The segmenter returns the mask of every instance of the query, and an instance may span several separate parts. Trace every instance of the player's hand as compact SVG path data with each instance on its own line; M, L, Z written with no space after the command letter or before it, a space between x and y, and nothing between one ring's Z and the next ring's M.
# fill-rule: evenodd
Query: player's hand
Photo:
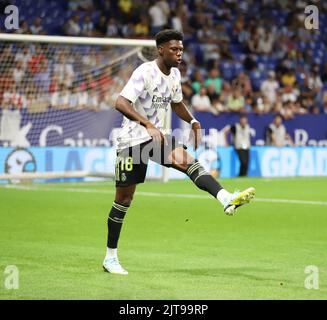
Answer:
M167 145L168 143L166 138L161 131L156 128L152 123L148 122L145 126L149 134L152 138L152 139L155 144L160 144L164 143Z
M194 142L194 150L198 150L197 149L201 142L202 138L201 130L201 126L199 122L194 122L192 125L191 137L190 137Z

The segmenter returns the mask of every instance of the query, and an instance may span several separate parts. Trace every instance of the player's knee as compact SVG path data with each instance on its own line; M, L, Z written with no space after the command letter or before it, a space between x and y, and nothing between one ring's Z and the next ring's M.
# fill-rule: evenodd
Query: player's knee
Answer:
M187 170L189 166L188 164L173 164L172 166L173 168L186 174L187 174Z
M117 195L115 201L120 204L124 206L130 206L130 203L131 205L133 199L134 193L124 193L126 194Z
M186 170L185 170L187 175L189 176L191 180L195 181L198 177L204 174L208 174L201 164L196 160L191 164L186 166Z

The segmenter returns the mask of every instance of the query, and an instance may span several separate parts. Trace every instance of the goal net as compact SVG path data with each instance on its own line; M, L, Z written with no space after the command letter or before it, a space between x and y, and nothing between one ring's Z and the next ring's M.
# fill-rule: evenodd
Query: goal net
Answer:
M113 108L116 98L133 71L138 65L155 57L155 41L149 40L88 38L0 34L0 180L8 179L61 178L94 176L105 177L114 175L115 147L117 135L123 116ZM152 174L152 178L165 179L166 174L164 170Z

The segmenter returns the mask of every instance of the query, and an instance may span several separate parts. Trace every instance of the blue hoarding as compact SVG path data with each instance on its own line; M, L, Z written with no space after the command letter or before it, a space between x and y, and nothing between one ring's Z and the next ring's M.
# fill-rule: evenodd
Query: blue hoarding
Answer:
M0 148L0 173L18 173L26 171L31 172L54 172L77 171L99 172L114 173L116 154L115 149L102 147L95 148L91 147L76 148L58 147L32 147L30 148ZM313 147L284 148L264 147L252 147L250 155L249 176L264 177L283 177L306 176L327 176L327 148ZM232 147L219 147L215 149L206 149L202 147L197 150L196 154L190 151L203 165L207 170L214 174L223 178L228 178L237 176L239 171L239 162L236 153ZM150 161L148 169L147 176L153 178L159 178L162 174L162 167ZM170 178L186 178L185 175L170 168Z

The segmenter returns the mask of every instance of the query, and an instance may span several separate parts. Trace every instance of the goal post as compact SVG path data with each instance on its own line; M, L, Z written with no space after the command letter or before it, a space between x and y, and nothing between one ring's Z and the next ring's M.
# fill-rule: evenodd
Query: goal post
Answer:
M0 34L0 180L14 181L21 180L92 177L114 177L115 142L122 118L121 114L114 109L114 102L134 69L143 62L155 59L155 41L142 39L98 38L11 34ZM162 181L168 181L168 169L163 167L159 170L154 170L148 177ZM167 122L167 130L171 129L171 112L169 112Z

